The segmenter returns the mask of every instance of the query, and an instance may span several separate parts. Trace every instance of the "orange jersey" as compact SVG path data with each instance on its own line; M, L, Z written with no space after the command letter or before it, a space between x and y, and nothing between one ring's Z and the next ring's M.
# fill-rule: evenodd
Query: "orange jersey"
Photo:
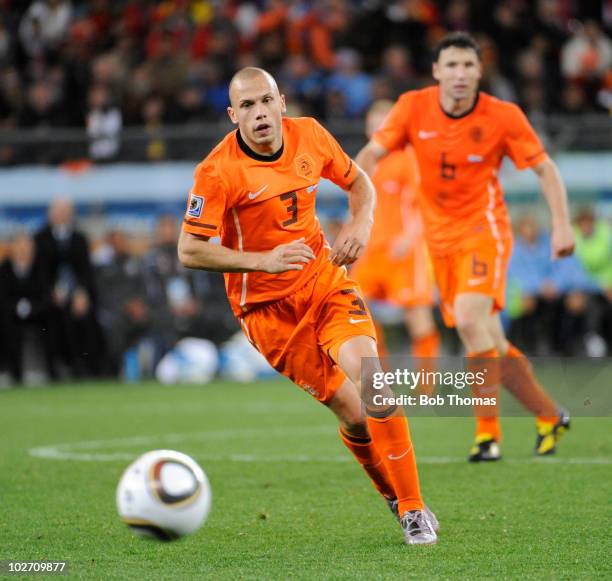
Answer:
M274 156L259 155L246 145L237 130L228 134L196 168L183 223L183 230L196 235L210 237L220 236L222 245L238 251L259 252L269 251L278 245L304 238L317 257L304 266L303 270L272 274L258 272L225 274L228 297L235 314L239 316L260 304L278 300L291 294L302 286L322 268L329 254L329 246L326 242L315 212L315 202L318 184L321 177L328 178L345 190L357 176L357 168L332 136L312 118L282 118L283 146Z
M409 147L391 152L378 163L371 178L377 193L377 200L372 231L367 251L372 251L384 248L388 249L393 241L404 232L413 227L420 228L415 222L417 219L416 192L419 180L418 168L413 148Z
M518 169L534 166L545 160L547 155L542 144L523 113L517 106L480 92L473 108L462 116L452 117L442 110L439 98L439 86L403 93L380 129L374 134L373 139L390 151L400 149L411 143L416 153L420 174L419 200L429 247L433 254L446 254L466 237L486 229L491 231L495 238L510 230L509 218L497 172L504 156L508 154Z

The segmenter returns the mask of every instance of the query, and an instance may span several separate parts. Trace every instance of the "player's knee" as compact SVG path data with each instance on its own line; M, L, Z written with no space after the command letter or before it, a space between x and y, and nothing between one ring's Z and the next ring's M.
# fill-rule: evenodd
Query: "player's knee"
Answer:
M385 419L397 414L398 409L398 405L392 404L394 405L368 406L366 411L368 417L376 419Z
M341 421L341 427L343 432L347 434L352 436L363 437L368 437L368 432L367 423L365 415L362 416L346 418Z
M466 313L456 317L456 327L458 332L461 336L469 341L472 341L480 338L487 333L486 327L478 317L474 316L470 313Z

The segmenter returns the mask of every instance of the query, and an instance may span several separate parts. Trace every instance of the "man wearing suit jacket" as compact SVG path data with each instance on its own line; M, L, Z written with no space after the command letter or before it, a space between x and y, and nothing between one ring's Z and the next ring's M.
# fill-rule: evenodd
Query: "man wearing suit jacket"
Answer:
M9 255L0 265L0 352L5 360L14 382L18 384L24 380L24 347L27 327L35 329L35 336L40 338L44 352L47 375L54 380L58 376L52 356L51 303L51 291L42 262L36 257L33 239L26 233L20 233L15 236L10 245Z
M74 207L70 199L58 198L49 203L48 222L36 235L36 247L47 272L48 281L52 289L53 315L57 323L56 355L60 356L69 367L75 377L99 375L102 371L104 365L103 340L95 312L96 296L94 273L91 262L87 239L84 234L76 229L74 221Z

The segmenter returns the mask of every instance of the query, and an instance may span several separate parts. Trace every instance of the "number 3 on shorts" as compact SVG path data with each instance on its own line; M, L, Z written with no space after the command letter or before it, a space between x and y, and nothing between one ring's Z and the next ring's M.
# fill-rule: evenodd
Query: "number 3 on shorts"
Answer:
M488 272L488 264L484 261L479 261L475 253L472 256L472 276L482 277L486 276Z
M359 308L355 309L349 310L349 315L367 315L366 305L363 300L358 293L356 289L343 289L340 294L346 295L350 294L355 296L355 300L351 302L352 305Z

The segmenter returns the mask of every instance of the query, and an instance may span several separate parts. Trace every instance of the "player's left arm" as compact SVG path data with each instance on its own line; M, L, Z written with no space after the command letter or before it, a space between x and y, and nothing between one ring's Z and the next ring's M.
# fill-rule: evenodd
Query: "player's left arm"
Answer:
M557 167L553 160L547 155L543 145L525 115L518 106L508 103L498 105L501 115L500 123L506 126L505 146L506 152L511 158L518 170L530 167L537 175L545 198L551 211L552 223L551 249L553 259L573 254L575 242L574 234L570 222L566 189Z
M543 194L548 204L551 213L552 223L551 247L553 259L571 255L575 246L575 236L570 220L567 193L564 183L556 164L547 156L544 160L531 167L538 177Z
M355 164L357 175L348 188L351 218L342 227L333 245L329 258L335 265L340 266L353 263L361 256L369 240L374 218L374 211L376 200L376 194L374 186L365 171Z

